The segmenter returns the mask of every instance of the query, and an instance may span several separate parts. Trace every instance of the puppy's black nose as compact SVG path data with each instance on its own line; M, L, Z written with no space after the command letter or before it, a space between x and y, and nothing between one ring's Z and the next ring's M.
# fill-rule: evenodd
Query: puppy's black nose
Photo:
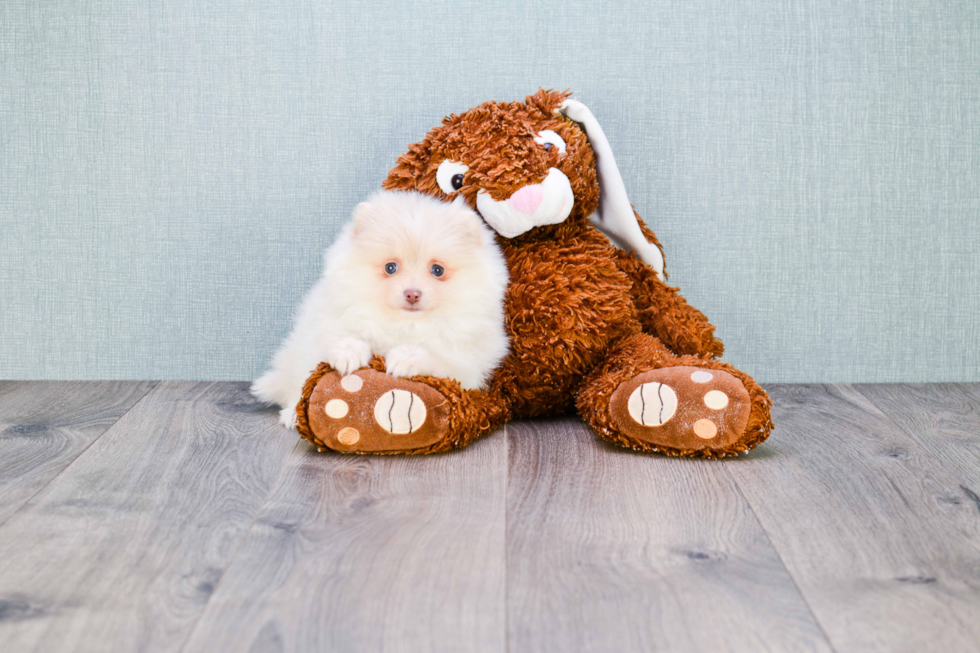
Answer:
M419 302L422 294L421 291L414 289L409 289L404 291L405 298L408 303L413 305Z

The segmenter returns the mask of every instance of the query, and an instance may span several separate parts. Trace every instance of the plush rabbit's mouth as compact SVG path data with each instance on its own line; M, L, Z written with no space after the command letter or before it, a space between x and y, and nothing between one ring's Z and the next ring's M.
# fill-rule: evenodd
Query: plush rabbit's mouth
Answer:
M493 229L506 238L514 238L535 227L561 223L568 217L574 204L574 197L569 180L566 175L556 168L551 168L546 178L539 184L526 185L515 192L506 200L500 201L494 200L486 190L480 190L477 195L477 209L484 219Z

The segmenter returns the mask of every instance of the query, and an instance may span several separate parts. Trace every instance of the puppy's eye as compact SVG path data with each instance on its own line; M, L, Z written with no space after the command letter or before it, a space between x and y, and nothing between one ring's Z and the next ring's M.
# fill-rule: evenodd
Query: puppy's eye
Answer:
M464 174L470 169L464 164L446 159L438 167L436 176L438 185L441 190L448 195L456 192L463 186L464 180Z
M398 269L398 264L395 262L387 262L384 267L386 274L391 275L395 274Z
M543 130L533 140L543 146L546 151L550 152L552 148L557 147L560 154L564 155L566 152L566 143L558 134L551 130Z
M444 268L438 264L433 264L430 269L432 275L438 278L442 277L445 272Z

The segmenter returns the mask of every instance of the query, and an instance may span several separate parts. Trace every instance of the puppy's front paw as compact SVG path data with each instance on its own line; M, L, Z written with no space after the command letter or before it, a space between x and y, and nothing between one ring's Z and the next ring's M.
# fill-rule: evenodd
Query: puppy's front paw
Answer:
M397 377L406 377L426 375L438 376L439 372L436 362L428 351L414 345L400 345L389 350L385 356L385 363L387 373Z
M279 414L279 421L285 428L290 429L295 428L297 420L296 409L295 405L282 409Z
M369 364L372 356L370 345L365 341L355 338L344 338L336 341L329 347L326 358L328 363L342 375L347 375Z

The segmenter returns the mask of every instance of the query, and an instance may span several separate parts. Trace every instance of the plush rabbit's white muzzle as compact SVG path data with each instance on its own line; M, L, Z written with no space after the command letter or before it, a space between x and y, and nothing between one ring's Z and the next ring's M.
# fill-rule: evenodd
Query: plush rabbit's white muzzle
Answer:
M487 191L481 189L477 195L477 209L487 223L501 235L507 238L514 238L538 226L562 223L568 217L574 204L574 197L570 183L566 175L556 168L551 168L546 178L539 184L526 185L513 193L507 200L499 201L493 199Z

